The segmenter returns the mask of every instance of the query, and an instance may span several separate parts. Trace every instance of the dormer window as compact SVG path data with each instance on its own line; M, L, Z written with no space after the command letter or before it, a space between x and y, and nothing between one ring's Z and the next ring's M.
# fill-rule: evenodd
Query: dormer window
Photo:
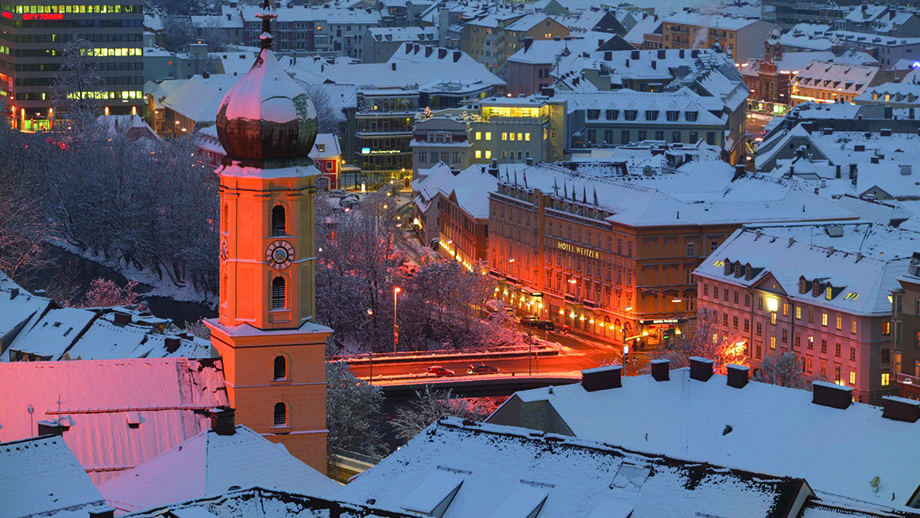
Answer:
M606 110L606 119L609 120L613 121L618 119L619 111L620 110Z
M826 300L832 300L833 296L833 289L831 284L827 282L825 289L825 296Z
M812 296L816 297L819 295L820 291L820 284L817 280L813 280L812 285Z
M733 271L733 264L727 257L724 262L724 275L731 275Z
M667 120L670 121L678 121L679 119L679 111L667 111Z
M600 110L594 109L590 109L588 110L587 111L587 119L590 120L599 120Z
M808 290L807 281L802 275L799 280L799 293L801 294L806 294Z
M740 278L743 274L743 269L741 264L740 261L736 261L734 268L734 274L736 278Z
M624 114L625 118L625 120L631 121L635 121L637 118L637 110L625 110Z
M753 276L753 270L750 264L745 265L745 279L748 280L752 280Z
M657 110L647 110L645 113L646 120L649 121L656 121L659 113Z
M698 113L695 111L686 111L685 114L686 121L690 122L694 122L697 121L697 117Z

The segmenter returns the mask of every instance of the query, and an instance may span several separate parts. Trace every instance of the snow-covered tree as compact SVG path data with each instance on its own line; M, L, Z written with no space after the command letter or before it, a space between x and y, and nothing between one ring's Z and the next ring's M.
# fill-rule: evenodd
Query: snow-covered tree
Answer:
M196 42L196 36L194 27L189 16L170 15L162 16L162 23L163 45L166 50L173 52L184 52L188 50L188 44Z
M210 339L210 331L208 327L204 324L204 319L193 322L185 321L183 328L193 336L204 339Z
M54 79L51 91L52 102L58 110L58 118L65 118L73 131L82 132L95 118L101 110L98 99L105 86L105 81L99 73L98 63L93 54L95 47L89 42L78 37L65 44L61 51L62 55L60 68Z
M330 454L340 451L353 452L377 458L386 453L386 448L375 421L381 412L384 398L380 388L358 379L353 375L345 362L328 362L326 366L327 399L326 408L326 426L329 431L327 443Z
M84 297L81 307L101 307L124 306L136 304L139 295L134 291L137 285L137 280L130 280L125 286L121 287L111 280L98 277L91 282L90 287Z
M489 414L486 410L465 400L455 397L450 390L445 391L433 389L431 385L426 385L423 390L415 392L415 397L404 406L397 409L397 417L390 423L395 427L397 439L408 441L428 426L444 416L451 416L478 421L482 420Z
M317 114L318 131L321 133L327 133L334 134L341 137L340 128L335 106L332 102L329 90L330 86L322 84L305 84L304 88L315 107Z
M673 338L669 343L665 344L662 356L670 360L673 368L689 366L689 358L696 356L714 360L716 373L725 374L727 364L747 365L747 357L745 351L746 343L740 335L720 333L718 327L718 313L708 309L699 309L692 326Z
M763 382L793 388L808 388L808 380L802 369L801 361L794 351L788 351L782 354L776 354L766 357L761 363L759 368L755 373L754 380Z

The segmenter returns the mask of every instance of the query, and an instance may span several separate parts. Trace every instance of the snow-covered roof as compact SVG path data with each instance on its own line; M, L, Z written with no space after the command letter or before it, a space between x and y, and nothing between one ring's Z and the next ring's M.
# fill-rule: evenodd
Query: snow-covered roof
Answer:
M339 158L341 155L341 150L338 138L335 134L327 133L318 133L313 147L309 154L309 158L316 160L331 158Z
M808 51L806 52L791 52L783 53L782 59L778 60L776 64L777 70L783 73L789 73L796 74L813 61L819 61L859 65L877 65L878 61L869 54L864 52L854 51L850 51L837 55L830 51Z
M448 184L453 177L450 166L442 162L440 162L429 168L419 169L418 178L412 182L413 191L418 192L423 202L429 202L437 197L442 188L446 189Z
M20 440L35 435L34 422L64 418L72 425L62 436L83 467L97 483L120 472L134 467L208 428L211 423L203 411L228 404L220 360L191 360L184 358L43 362L0 362L0 376L4 389L4 397L0 399L0 441ZM129 417L141 423L137 427L129 426ZM29 407L34 408L34 413L27 412Z
M914 496L920 482L916 467L920 459L920 450L915 445L920 423L909 423L883 418L880 408L855 402L844 410L813 404L811 392L752 381L740 389L729 387L725 376L714 375L706 382L690 379L688 368L671 370L669 380L660 382L649 376L623 377L622 387L588 392L579 384L529 390L516 393L515 397L525 403L546 402L576 437L618 445L626 449L700 461L764 473L777 473L806 480L819 496L869 502L885 506L905 506ZM876 476L882 482L877 493L869 483ZM497 419L504 409L500 407L490 419Z
M376 41L387 42L391 41L398 42L410 42L437 41L438 37L438 29L435 27L368 27L368 34Z
M669 181L670 175L647 186L638 181L607 176L602 168L587 168L580 161L577 170L555 164L542 163L531 166L516 164L500 165L500 183L512 186L512 169L517 171L517 188L523 188L525 174L528 190L539 189L546 195L558 190L557 196L563 197L564 192L575 192L580 203L584 192L589 205L593 205L593 192L597 191L598 205L600 209L611 213L607 221L633 226L763 223L831 219L855 219L854 215L793 182L756 175L748 175L729 182L724 175L705 175L705 169L690 168L680 174L693 174L699 186L691 193L684 192L686 182Z
M223 52L213 52L208 54L209 58L219 60L224 73L229 76L242 77L251 67L256 56L252 51L237 51L235 52L225 51Z
M693 25L701 27L706 27L714 29L735 30L739 30L758 22L760 19L752 19L714 15L695 12L685 12L687 11L665 17L663 21L668 23Z
M128 518L161 518L165 516L181 518L328 518L332 516L343 518L415 518L419 515L379 509L368 503L350 504L318 497L254 487L252 488L230 490L220 496L200 499L179 504L165 506L124 516Z
M377 9L336 6L330 2L322 6L311 6L286 4L287 6L272 8L272 13L277 15L279 19L287 23L300 22L324 22L330 24L379 25L381 18L380 13ZM229 14L236 17L241 17L244 22L258 22L257 15L264 11L261 5L240 5L235 8L225 4L222 8L222 14L225 18Z
M198 123L207 124L215 122L219 106L226 93L239 81L239 77L223 74L216 74L206 78L195 76L187 80L167 97L162 100L162 105Z
M439 185L440 191L447 197L455 196L458 206L472 217L478 219L489 219L489 200L488 195L496 190L498 181L495 177L488 173L485 165L473 165L463 170L456 176L452 175Z
M600 110L599 120L606 120L608 110L617 110L617 124L627 124L646 125L650 121L646 121L647 112L655 112L657 125L666 125L670 122L674 125L683 125L687 124L687 112L696 114L696 124L718 126L722 125L727 115L722 114L723 103L720 99L702 96L686 88L673 92L639 92L627 89L592 93L576 92L557 92L554 99L566 101L568 114L580 110ZM677 121L670 121L664 116L666 111L675 111L679 113ZM635 119L627 120L624 115L625 110L637 111ZM713 110L719 112L719 116L712 114Z
M3 516L18 517L55 515L63 510L87 516L89 509L104 505L103 497L83 470L62 438L57 436L44 436L12 442L0 443L0 503Z
M357 503L372 501L384 508L399 509L445 518L480 516L508 517L571 516L616 518L687 517L795 516L812 491L806 480L748 472L730 467L699 463L701 459L687 460L687 455L663 456L657 452L642 453L613 444L535 432L526 429L461 421L455 418L444 418L427 428L407 444L343 488L336 498ZM636 407L616 413L603 406L581 408L586 417L609 416L612 421L631 421L634 414L656 415L658 411L651 406L647 412L636 412ZM721 431L724 423L711 423Z
M624 36L625 40L635 45L639 45L644 42L646 34L660 33L661 27L663 20L657 16L647 15L638 19L635 24Z
M854 102L861 104L887 103L906 104L914 105L920 107L920 84L912 83L903 83L887 82L885 83L869 87L862 94L854 99Z
M747 225L737 230L695 270L695 274L730 284L754 286L767 277L775 279L789 298L794 301L826 307L851 314L866 316L882 316L891 314L891 304L888 299L889 291L897 288L896 278L905 273L914 252L920 249L920 233L867 222L830 222L775 225ZM760 272L750 279L724 274L724 268L715 264L726 259L750 265ZM832 299L827 300L824 290L815 297L811 289L811 281L817 279L836 288ZM799 294L799 282L804 276L810 289L806 294Z
M812 89L823 89L853 95L859 95L871 84L880 70L878 66L855 65L844 63L837 63L822 61L814 61L800 69L793 79L796 86Z
M4 339L15 330L37 315L43 314L52 302L50 299L33 295L17 285L6 275L0 272L0 339ZM4 347L10 345L5 342Z
M542 13L533 13L522 16L504 28L509 31L527 32L535 26L549 20L555 20L551 17Z
M245 488L256 486L281 491L325 497L339 490L341 486L289 454L282 445L272 443L247 427L238 424L233 435L221 435L212 430L206 430L154 458L99 485L99 490L110 505L124 512L134 512L154 507L179 503L191 500L222 495L234 486Z

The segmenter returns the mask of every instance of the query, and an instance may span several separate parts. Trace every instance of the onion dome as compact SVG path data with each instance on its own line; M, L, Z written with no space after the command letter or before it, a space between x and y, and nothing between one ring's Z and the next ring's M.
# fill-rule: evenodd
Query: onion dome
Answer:
M222 101L216 120L218 135L221 144L226 151L228 160L259 163L268 160L306 158L312 149L318 131L316 110L304 89L283 70L271 51L271 34L265 31L262 36L262 48L254 64L244 77L230 89Z

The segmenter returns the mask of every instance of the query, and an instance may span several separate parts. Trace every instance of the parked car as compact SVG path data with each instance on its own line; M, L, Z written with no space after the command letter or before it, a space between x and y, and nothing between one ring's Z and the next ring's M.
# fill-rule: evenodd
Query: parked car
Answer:
M448 376L448 377L456 375L454 371L440 366L431 366L427 368L427 373L436 375L438 377Z
M539 329L546 330L550 331L555 330L555 326L553 322L551 321L545 320L541 320L543 321L539 321L536 325Z
M481 364L471 364L468 370L468 374L494 374L499 372L499 369L497 367Z
M348 193L344 190L340 189L329 190L329 196L335 198L341 198L345 197Z
M522 316L519 320L520 324L533 327L538 325L540 321L539 321L538 317L531 315L526 316Z

